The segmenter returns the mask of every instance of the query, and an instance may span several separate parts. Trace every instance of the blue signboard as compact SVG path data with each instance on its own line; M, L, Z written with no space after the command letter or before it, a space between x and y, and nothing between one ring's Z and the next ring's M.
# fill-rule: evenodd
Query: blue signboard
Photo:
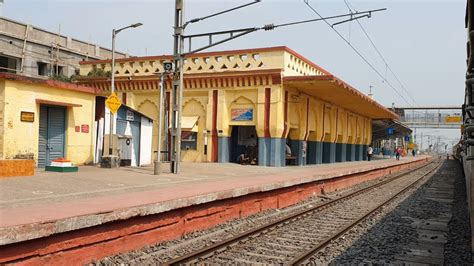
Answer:
M389 135L393 135L394 131L394 129L392 128L387 128L387 134Z
M238 109L231 109L231 120L234 121L253 121L253 109L249 108L240 108Z
M410 141L410 136L405 136L405 141Z

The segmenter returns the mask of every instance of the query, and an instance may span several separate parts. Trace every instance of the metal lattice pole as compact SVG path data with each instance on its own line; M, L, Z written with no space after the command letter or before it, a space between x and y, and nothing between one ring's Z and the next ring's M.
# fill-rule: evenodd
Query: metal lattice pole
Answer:
M180 169L181 133L182 100L183 94L183 49L184 41L183 37L184 31L183 23L184 17L184 0L175 0L174 46L174 64L175 68L171 101L172 110L171 123L171 163L170 165L172 173L178 174Z

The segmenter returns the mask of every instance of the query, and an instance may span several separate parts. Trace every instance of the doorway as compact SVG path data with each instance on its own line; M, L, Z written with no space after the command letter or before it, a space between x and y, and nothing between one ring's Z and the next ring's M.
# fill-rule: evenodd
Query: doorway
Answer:
M121 141L119 147L121 156L121 160L126 161L124 165L131 166L135 167L140 165L140 123L135 121L129 121L117 119L117 134L123 138L123 141Z
M38 160L38 167L50 166L52 160L64 157L65 137L66 108L61 107L45 106L41 105L40 107L39 130Z
M255 164L258 164L258 140L256 131L255 126L232 126L231 136L231 140L229 152L230 158L230 162L240 163L239 158L240 154L244 154L246 158L249 158L249 163L255 162Z

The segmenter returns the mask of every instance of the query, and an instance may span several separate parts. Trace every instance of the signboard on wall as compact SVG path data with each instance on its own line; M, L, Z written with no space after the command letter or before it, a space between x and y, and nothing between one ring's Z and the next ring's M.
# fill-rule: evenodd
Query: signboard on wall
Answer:
M24 122L34 122L34 112L27 112L21 111L21 121Z
M239 108L237 109L231 109L231 120L234 121L253 121L253 109L249 108Z
M134 121L134 112L129 110L127 110L126 113L126 120L129 121Z

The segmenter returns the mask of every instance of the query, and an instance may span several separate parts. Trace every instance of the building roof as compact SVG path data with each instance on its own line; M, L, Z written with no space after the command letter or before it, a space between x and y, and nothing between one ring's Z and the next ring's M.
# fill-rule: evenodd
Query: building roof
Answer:
M46 80L37 78L29 77L11 73L0 73L0 80L6 80L15 81L32 84L46 85L47 86L67 90L71 90L84 93L94 94L98 93L96 89L88 86L80 85L64 82L53 80Z
M399 116L349 85L326 70L286 46L199 53L189 55L184 63L184 82L185 88L208 88L215 86L222 88L229 85L236 86L245 86L249 84L259 85L280 84L287 88L294 88L304 93L339 106L362 116L373 119L399 119ZM160 56L136 57L117 59L116 70L117 90L146 90L155 89L158 83L151 80L158 80L156 73L164 71L162 66L163 62L170 61L174 58L168 55ZM106 71L111 71L111 61L107 60L81 61L81 71L84 76L94 69ZM78 81L83 84L87 84L107 91L110 86L107 78L84 77ZM268 75L262 81L256 75Z
M260 53L278 51L283 51L293 55L309 65L317 69L325 74L330 74L327 70L316 64L311 61L295 51L285 46L277 46L273 47L257 48L247 49L229 50L221 51L207 52L190 54L186 57L198 57L215 56L219 56L237 54L256 53ZM173 55L157 55L159 56L154 56L132 57L116 59L116 63L132 62L137 61L162 61L173 60ZM111 63L111 60L108 59L104 60L97 60L81 61L79 65L93 65L98 64Z
M407 136L411 134L412 130L407 126L400 122L395 120L373 120L372 125L373 125L372 130L372 135L373 141L375 141L383 139L388 139ZM393 129L393 134L388 135L388 130L389 128Z
M285 87L296 88L307 94L342 107L350 111L372 119L399 119L398 115L375 101L338 78L332 75L327 75L325 76L292 76L283 78L283 84Z

